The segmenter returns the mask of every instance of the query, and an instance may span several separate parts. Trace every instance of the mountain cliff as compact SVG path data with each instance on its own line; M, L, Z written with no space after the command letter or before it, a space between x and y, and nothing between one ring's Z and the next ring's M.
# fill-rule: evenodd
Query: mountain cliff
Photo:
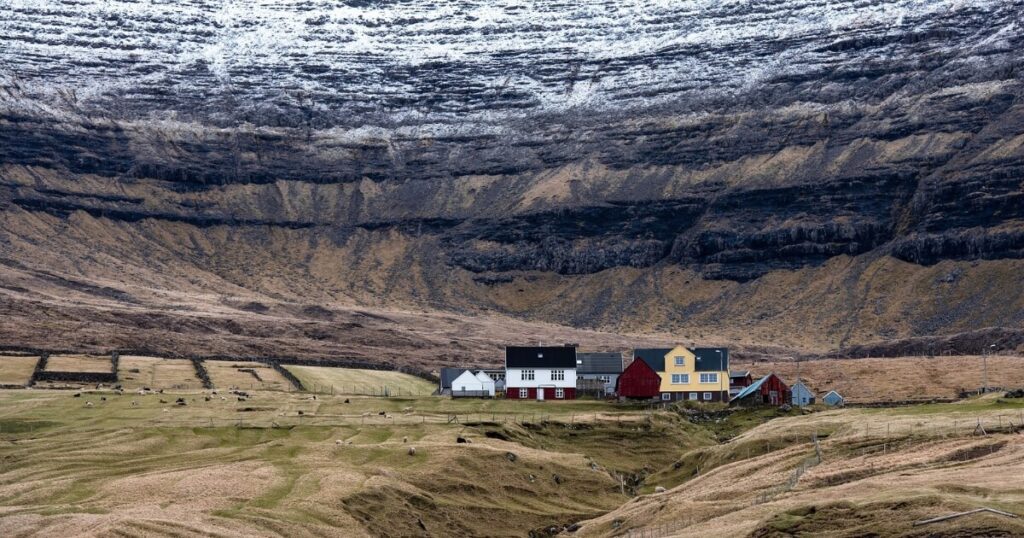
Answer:
M255 354L278 353L308 338L275 343L271 313L235 308L249 303L286 313L292 324L301 305L497 315L575 327L822 351L890 339L946 335L989 327L1024 328L1024 9L1024 1L992 1L562 2L288 1L163 3L111 0L22 0L0 14L0 299L13 344L38 345L47 342L47 320L66 328L89 323L103 312L142 309L185 322L196 316L257 316ZM159 327L115 316L90 346L120 332L122 345L146 345ZM345 339L335 320L319 319L332 330L320 340ZM531 328L508 337L530 338Z

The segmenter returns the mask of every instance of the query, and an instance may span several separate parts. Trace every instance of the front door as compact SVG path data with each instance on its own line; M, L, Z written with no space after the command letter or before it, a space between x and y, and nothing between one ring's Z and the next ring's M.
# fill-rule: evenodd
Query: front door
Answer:
M545 389L539 386L536 390L536 397L537 401L543 401L544 399L544 391Z

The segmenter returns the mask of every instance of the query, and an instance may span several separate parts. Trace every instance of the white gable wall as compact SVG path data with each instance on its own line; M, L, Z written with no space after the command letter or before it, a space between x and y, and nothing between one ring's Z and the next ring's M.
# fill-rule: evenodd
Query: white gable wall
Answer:
M451 386L453 391L461 392L464 391L481 391L486 390L478 377L470 371L468 370L464 372L454 380L452 382ZM491 387L491 392L493 395L493 384Z
M506 391L515 388L534 388L543 387L566 388L575 388L577 377L576 368L555 369L543 368L507 368L506 373ZM564 374L564 379L558 380L552 380L552 371L561 370ZM523 373L527 371L533 371L534 380L523 379Z

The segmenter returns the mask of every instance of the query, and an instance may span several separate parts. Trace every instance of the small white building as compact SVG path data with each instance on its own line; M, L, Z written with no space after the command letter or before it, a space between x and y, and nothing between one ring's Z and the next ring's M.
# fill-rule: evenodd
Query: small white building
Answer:
M495 388L494 381L481 372L474 374L471 370L467 370L451 381L451 394L453 398L462 397L494 397L495 393Z
M496 382L487 374L483 371L478 371L476 374L477 379L480 381L482 389L488 392L489 397L494 397L496 393Z

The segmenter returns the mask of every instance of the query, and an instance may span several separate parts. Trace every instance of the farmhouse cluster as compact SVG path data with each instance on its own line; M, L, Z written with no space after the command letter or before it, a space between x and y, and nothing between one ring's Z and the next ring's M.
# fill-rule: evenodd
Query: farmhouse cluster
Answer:
M455 397L497 397L536 401L573 399L583 395L594 397L670 401L720 402L738 405L812 405L818 401L814 392L799 380L791 387L773 373L755 380L749 371L730 371L728 348L690 348L686 347L634 349L624 354L616 352L580 352L575 345L558 346L506 346L504 368L490 369L441 368L437 394ZM826 405L843 405L843 397L833 390L820 399Z

